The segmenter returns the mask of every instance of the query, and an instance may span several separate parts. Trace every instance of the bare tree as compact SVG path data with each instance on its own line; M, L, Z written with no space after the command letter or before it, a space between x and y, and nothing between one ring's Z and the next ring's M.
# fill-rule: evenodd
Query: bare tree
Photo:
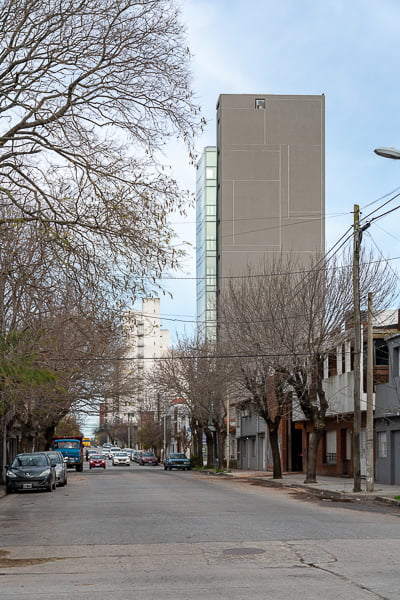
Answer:
M268 436L272 457L274 478L282 478L282 467L279 443L279 430L282 418L288 415L291 395L286 376L287 369L285 361L277 354L273 332L266 316L266 293L270 291L265 289L265 276L257 276L249 269L246 278L231 279L226 283L224 292L220 299L219 308L219 337L223 342L227 355L232 354L231 348L235 348L235 355L230 359L234 375L235 389L232 395L238 406L251 402L256 412L265 422L268 428Z
M54 356L55 344L69 333L76 343L60 344L56 367L71 407L78 397L89 399L99 387L95 372L106 346L98 336L100 322L109 323L111 310L118 311L140 291L153 286L163 270L176 267L183 252L173 247L173 233L168 222L170 212L183 211L186 199L164 165L163 148L169 138L179 138L192 154L192 140L202 123L191 89L188 52L179 13L173 0L1 0L0 11L0 333L29 331L44 364ZM14 405L2 386L0 413L6 416ZM45 397L35 387L26 406L46 405ZM48 342L46 361L42 350Z
M265 262L261 271L248 271L248 276L231 285L230 303L226 299L226 307L236 303L241 307L230 315L223 307L223 330L237 331L235 348L246 357L252 357L252 364L258 367L251 382L254 388L260 377L260 359L266 360L264 374L268 371L278 377L279 386L284 393L282 399L284 407L286 394L290 389L294 390L296 399L306 419L312 423L312 431L309 437L306 467L306 482L316 482L316 462L318 446L325 428L325 418L330 405L323 386L323 364L330 353L343 338L344 322L353 311L352 262L350 252L340 262L336 256L329 260L311 260L305 267L295 255L276 256ZM376 311L389 306L396 294L396 276L384 260L378 260L371 254L361 259L360 279L361 297L365 303L369 291L374 293ZM261 379L265 407L269 410L276 411L275 407L279 394L269 396L265 388L265 382ZM224 295L220 303L222 308L224 304ZM284 414L278 411L278 416Z
M195 461L202 465L202 433L206 434L208 453L207 451L208 466L214 466L215 459L214 444L216 438L219 467L222 467L226 434L226 416L227 394L231 378L228 373L229 364L219 357L214 344L199 341L196 336L192 339L181 339L174 350L164 359L160 360L151 377L153 384L157 386L160 393L164 398L170 398L179 397L188 407L193 439L193 452Z
M3 0L0 4L0 207L0 225L24 227L34 223L44 243L53 247L53 252L68 256L69 270L107 282L108 291L124 290L128 280L130 288L143 285L143 278L157 277L165 267L174 267L180 254L171 244L173 234L168 224L169 212L183 209L184 197L164 168L160 152L169 137L179 137L192 152L191 141L201 122L190 88L189 56L178 11L173 0Z

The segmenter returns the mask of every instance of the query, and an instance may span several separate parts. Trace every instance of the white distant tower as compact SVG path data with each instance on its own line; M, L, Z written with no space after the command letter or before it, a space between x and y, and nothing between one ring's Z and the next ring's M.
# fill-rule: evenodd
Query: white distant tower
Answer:
M142 412L155 414L158 409L156 393L152 391L145 382L145 377L155 366L157 359L165 355L169 347L169 330L161 329L160 310L160 298L144 298L141 310L127 311L123 314L123 328L125 339L125 356L121 368L121 379L132 379L132 388L130 392L125 389L117 401L109 402L106 420L109 424L128 424L136 428L140 426Z

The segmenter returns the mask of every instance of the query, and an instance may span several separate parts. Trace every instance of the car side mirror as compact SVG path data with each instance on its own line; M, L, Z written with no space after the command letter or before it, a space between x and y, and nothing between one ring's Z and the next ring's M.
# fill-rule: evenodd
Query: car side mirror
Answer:
M52 459L51 464L51 466L54 467L56 467L57 464L55 460L54 462Z

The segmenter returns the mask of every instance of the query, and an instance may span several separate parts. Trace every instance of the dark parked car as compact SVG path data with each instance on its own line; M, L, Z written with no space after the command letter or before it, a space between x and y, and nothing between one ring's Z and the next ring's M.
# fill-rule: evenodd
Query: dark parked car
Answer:
M89 461L90 457L90 456L94 455L99 454L99 451L97 449L93 448L87 448L85 454L86 456L86 460Z
M143 465L147 464L152 465L158 465L158 459L156 455L152 452L142 452L139 456L138 460L139 464L143 466Z
M172 453L167 455L164 461L164 470L170 470L174 468L176 469L189 470L191 469L190 461L184 453Z
M50 492L56 488L56 473L55 464L44 451L39 453L26 453L17 455L14 459L11 464L6 466L6 492L9 493L21 490L44 489Z
M89 456L89 467L90 469L99 467L105 469L106 467L106 457L102 454L93 454Z
M46 452L50 459L55 464L56 476L56 481L57 485L62 486L67 485L67 472L68 474L67 466L65 462L63 454L60 451L54 450Z

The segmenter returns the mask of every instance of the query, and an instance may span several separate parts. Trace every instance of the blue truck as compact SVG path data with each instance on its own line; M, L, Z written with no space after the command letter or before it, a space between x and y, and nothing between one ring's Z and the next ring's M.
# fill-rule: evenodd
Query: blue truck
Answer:
M83 437L77 436L59 436L52 438L52 444L51 446L53 450L59 450L63 455L66 466L74 468L79 472L83 471L84 454Z

